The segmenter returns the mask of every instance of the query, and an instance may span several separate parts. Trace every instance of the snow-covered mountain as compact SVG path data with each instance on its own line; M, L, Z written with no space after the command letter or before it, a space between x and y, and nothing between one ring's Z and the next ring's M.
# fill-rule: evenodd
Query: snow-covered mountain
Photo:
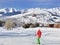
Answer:
M26 22L27 23L27 22L30 22L33 23L34 22L35 23L35 22L38 22L38 23L60 23L60 7L57 7L57 8L50 8L50 9L45 9L45 8L30 8L31 9L17 10L14 8L15 9L11 8L9 9L10 8L0 9L0 19L3 19L3 20L11 18L11 19L16 19L22 22ZM4 18L4 19L3 18Z
M4 9L0 9L0 16L10 16L18 14L21 14L21 11L19 11L14 8L2 8Z

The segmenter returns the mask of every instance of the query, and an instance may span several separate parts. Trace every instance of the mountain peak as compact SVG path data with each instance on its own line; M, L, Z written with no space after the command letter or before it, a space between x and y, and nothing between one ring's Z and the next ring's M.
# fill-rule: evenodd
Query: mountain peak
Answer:
M0 12L9 13L10 13L18 11L14 8L2 8L4 9L0 9Z
M10 7L9 12L15 12L18 11L14 8L11 8Z

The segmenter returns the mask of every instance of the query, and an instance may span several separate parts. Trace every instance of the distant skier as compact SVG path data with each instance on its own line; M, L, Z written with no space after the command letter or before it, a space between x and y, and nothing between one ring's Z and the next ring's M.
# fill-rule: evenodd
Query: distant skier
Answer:
M40 30L40 28L36 33L37 41L36 39L38 45L39 43L40 45L40 40L42 33Z

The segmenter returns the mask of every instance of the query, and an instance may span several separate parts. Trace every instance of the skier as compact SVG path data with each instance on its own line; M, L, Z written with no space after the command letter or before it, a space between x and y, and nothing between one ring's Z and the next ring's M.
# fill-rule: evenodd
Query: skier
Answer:
M37 40L37 44L40 44L40 40L42 33L40 30L40 28L36 33Z

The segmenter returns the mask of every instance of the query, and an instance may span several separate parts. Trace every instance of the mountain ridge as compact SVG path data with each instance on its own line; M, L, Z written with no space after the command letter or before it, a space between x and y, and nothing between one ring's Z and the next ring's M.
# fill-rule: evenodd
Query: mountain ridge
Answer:
M5 9L8 11L4 12L3 16L0 17L2 17L2 20L4 15L4 20L9 18L13 18L11 19L15 18L20 20L21 22L23 19L23 23L24 21L28 22L29 20L29 23L32 19L34 23L35 22L48 23L46 22L51 23L59 23L60 21L60 7L56 8L52 8L48 9L42 8L33 8L21 10L18 10L11 8L11 10L9 9ZM1 11L0 13L1 15ZM34 16L35 15L37 16ZM21 19L22 19L22 20L21 21ZM28 21L26 21L26 20L27 20Z

